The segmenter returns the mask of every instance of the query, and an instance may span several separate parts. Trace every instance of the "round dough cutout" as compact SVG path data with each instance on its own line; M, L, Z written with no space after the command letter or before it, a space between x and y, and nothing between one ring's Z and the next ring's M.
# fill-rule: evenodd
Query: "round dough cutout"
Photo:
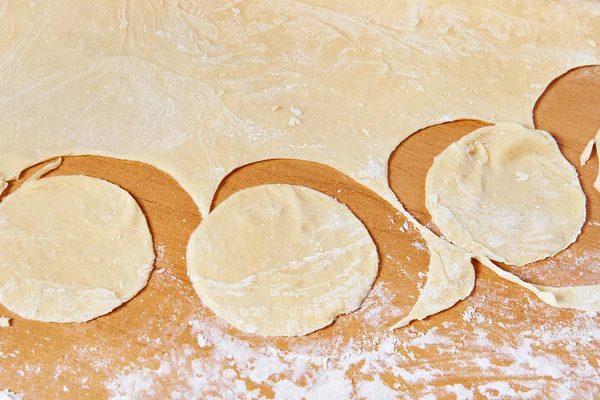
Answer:
M575 241L585 221L586 209L586 200L575 169L562 155L553 137L545 131L531 130L514 123L503 123L477 129L451 145L435 158L426 178L426 205L434 222L448 239L458 246L497 261L520 266L555 255Z
M27 319L50 322L84 322L107 313L130 299L146 285L154 262L152 239L145 217L135 200L125 191L116 185L100 179L83 176L61 176L42 179L27 183L0 202L0 302L10 310Z
M200 298L214 312L242 331L270 336L294 336L307 334L331 324L338 315L348 313L357 309L370 290L378 271L378 257L376 247L364 225L347 207L327 195L306 187L290 185L263 185L239 191L227 199L205 218L191 237L187 252L188 273Z

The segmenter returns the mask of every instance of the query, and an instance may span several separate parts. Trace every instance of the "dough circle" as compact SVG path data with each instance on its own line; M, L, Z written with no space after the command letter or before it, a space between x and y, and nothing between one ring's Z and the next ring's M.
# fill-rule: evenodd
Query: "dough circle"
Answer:
M105 314L130 299L146 285L154 260L152 240L146 220L136 201L122 188L103 180L85 176L62 176L43 179L27 183L0 203L0 302L13 312L28 319L50 322L84 322Z
M586 211L586 200L575 169L562 155L553 137L545 131L527 129L517 124L503 123L478 129L455 142L437 156L427 175L426 182L426 205L434 222L448 239L460 247L477 254L484 255L490 259L520 266L555 255L575 241L585 221Z
M200 225L191 237L187 251L188 273L199 296L210 309L236 327L246 332L270 336L289 336L304 335L329 325L337 316L357 309L370 290L378 271L378 257L376 247L367 230L348 208L327 195L306 187L290 185L263 185L238 191L217 207Z

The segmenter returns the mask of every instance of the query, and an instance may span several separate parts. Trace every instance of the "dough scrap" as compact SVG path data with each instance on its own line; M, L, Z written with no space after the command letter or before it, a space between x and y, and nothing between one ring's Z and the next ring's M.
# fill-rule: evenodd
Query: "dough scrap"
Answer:
M591 155L595 145L596 139L594 138L595 139L591 139L585 147L580 156L580 164L582 167L586 165L587 161L591 158Z
M448 240L467 251L490 259L520 266L555 255L573 243L580 233L586 217L586 200L575 169L562 155L555 140L547 132L527 129L517 124L502 123L475 130L451 145L437 156L427 175L426 184L426 205L433 220Z
M516 276L502 269L485 257L481 256L475 256L483 265L495 272L498 276L517 284L531 291L542 301L554 307L574 309L591 313L595 313L600 311L600 284L583 286L561 287L554 287L531 284L522 280Z
M471 260L475 258L502 278L517 284L535 294L540 300L554 307L575 309L592 313L600 312L600 284L583 286L563 287L554 287L531 284L508 272L499 267L486 257L479 254L471 254L437 237L425 227L416 225L429 243L430 261L427 280L417 301L408 315L396 323L391 329L402 327L415 320L420 320L449 308L457 302L467 297L474 287L475 272Z
M59 176L28 182L0 202L0 303L24 318L49 322L84 322L109 312L130 299L146 285L154 260L152 240L144 215L135 200L123 189L106 181L85 176Z
M581 166L585 166L587 162L590 158L594 147L596 148L597 157L599 161L598 168L598 174L594 183L594 188L598 191L600 191L600 129L595 137L595 138L590 140L584 149L582 153L580 158L580 162Z
M236 327L246 332L267 335L295 336L307 334L331 324L337 316L357 309L370 290L378 271L378 257L375 245L365 227L345 205L322 193L302 186L284 185L263 185L239 191L220 204L200 225L192 235L187 250L188 273L199 296L210 309Z
M415 304L408 315L400 320L390 328L393 330L405 326L415 320L421 320L451 307L459 301L465 299L473 290L475 283L475 272L471 262L471 254L441 239L428 230L421 231L428 244L428 248L430 255L430 260L426 282Z

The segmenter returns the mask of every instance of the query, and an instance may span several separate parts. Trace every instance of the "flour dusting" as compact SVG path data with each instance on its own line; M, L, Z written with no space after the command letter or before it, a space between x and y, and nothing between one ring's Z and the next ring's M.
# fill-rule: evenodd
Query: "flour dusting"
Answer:
M364 327L349 337L337 336L324 338L317 334L273 342L267 339L235 333L222 321L214 317L203 318L189 317L189 330L197 344L158 353L138 366L127 366L105 384L113 399L133 399L164 395L174 399L195 398L209 399L230 398L267 399L318 399L334 397L338 399L364 398L370 399L421 398L429 395L435 398L454 396L461 399L511 397L517 398L554 397L570 392L586 399L598 393L600 378L598 360L588 352L600 338L600 326L594 317L575 312L570 323L542 322L531 317L541 315L550 320L557 311L527 297L525 318L515 318L510 309L518 300L503 298L504 283L484 283L479 285L486 295L473 295L459 305L462 315L460 322L445 321L438 325L416 323L407 328L392 332L381 325L407 312L391 304L392 291L379 281L362 308L344 323L355 322ZM470 385L452 383L452 379L461 379L465 370L479 370L479 377ZM559 349L569 355L568 361L563 357L551 354L543 349ZM510 340L502 339L513 332L521 332ZM171 392L161 392L168 386Z
M22 400L24 396L18 395L8 390L1 390L0 388L0 400Z

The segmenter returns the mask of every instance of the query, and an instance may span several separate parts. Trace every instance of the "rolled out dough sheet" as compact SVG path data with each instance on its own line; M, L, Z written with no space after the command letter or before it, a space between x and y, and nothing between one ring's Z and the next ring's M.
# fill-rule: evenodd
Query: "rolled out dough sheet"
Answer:
M319 162L337 168L392 202L396 200L387 183L387 162L390 154L402 140L425 126L465 117L496 121L515 121L531 128L533 106L545 87L554 79L574 67L600 63L600 50L591 40L600 37L600 6L596 1L550 2L544 0L467 2L375 1L349 4L345 1L238 1L236 5L166 0L150 10L143 6L126 7L118 0L36 2L0 0L0 44L4 79L0 80L0 173L4 181L14 179L26 167L55 156L75 154L98 154L147 162L173 175L191 195L205 217L221 179L234 169L250 162L273 158L295 158Z
M145 286L153 265L154 255L151 236L144 215L135 201L126 191L104 180L83 176L60 176L28 182L0 202L0 303L23 318L51 322L83 322L107 313L131 298Z
M445 249L404 210L387 184L388 156L402 140L423 127L459 118L477 118L489 121L513 121L532 128L532 108L547 84L573 67L600 63L600 4L595 1L550 2L545 0L457 2L386 1L350 2L340 0L207 2L166 0L151 6L108 0L37 2L0 0L0 116L0 188L27 167L60 155L95 154L147 162L171 174L189 192L205 218L208 214L212 198L221 180L240 165L271 158L295 158L328 164L375 191L406 215L424 233L432 253L432 270L440 271L449 268L445 260L469 259L456 255L460 248ZM446 306L460 299L467 290L449 291ZM466 260L458 277L469 276Z
M199 296L215 313L245 332L266 335L294 336L307 334L330 324L337 316L357 309L370 290L378 271L378 257L376 247L365 227L347 207L327 195L306 187L289 185L263 185L239 191L220 204L200 225L191 237L187 253L188 273Z

